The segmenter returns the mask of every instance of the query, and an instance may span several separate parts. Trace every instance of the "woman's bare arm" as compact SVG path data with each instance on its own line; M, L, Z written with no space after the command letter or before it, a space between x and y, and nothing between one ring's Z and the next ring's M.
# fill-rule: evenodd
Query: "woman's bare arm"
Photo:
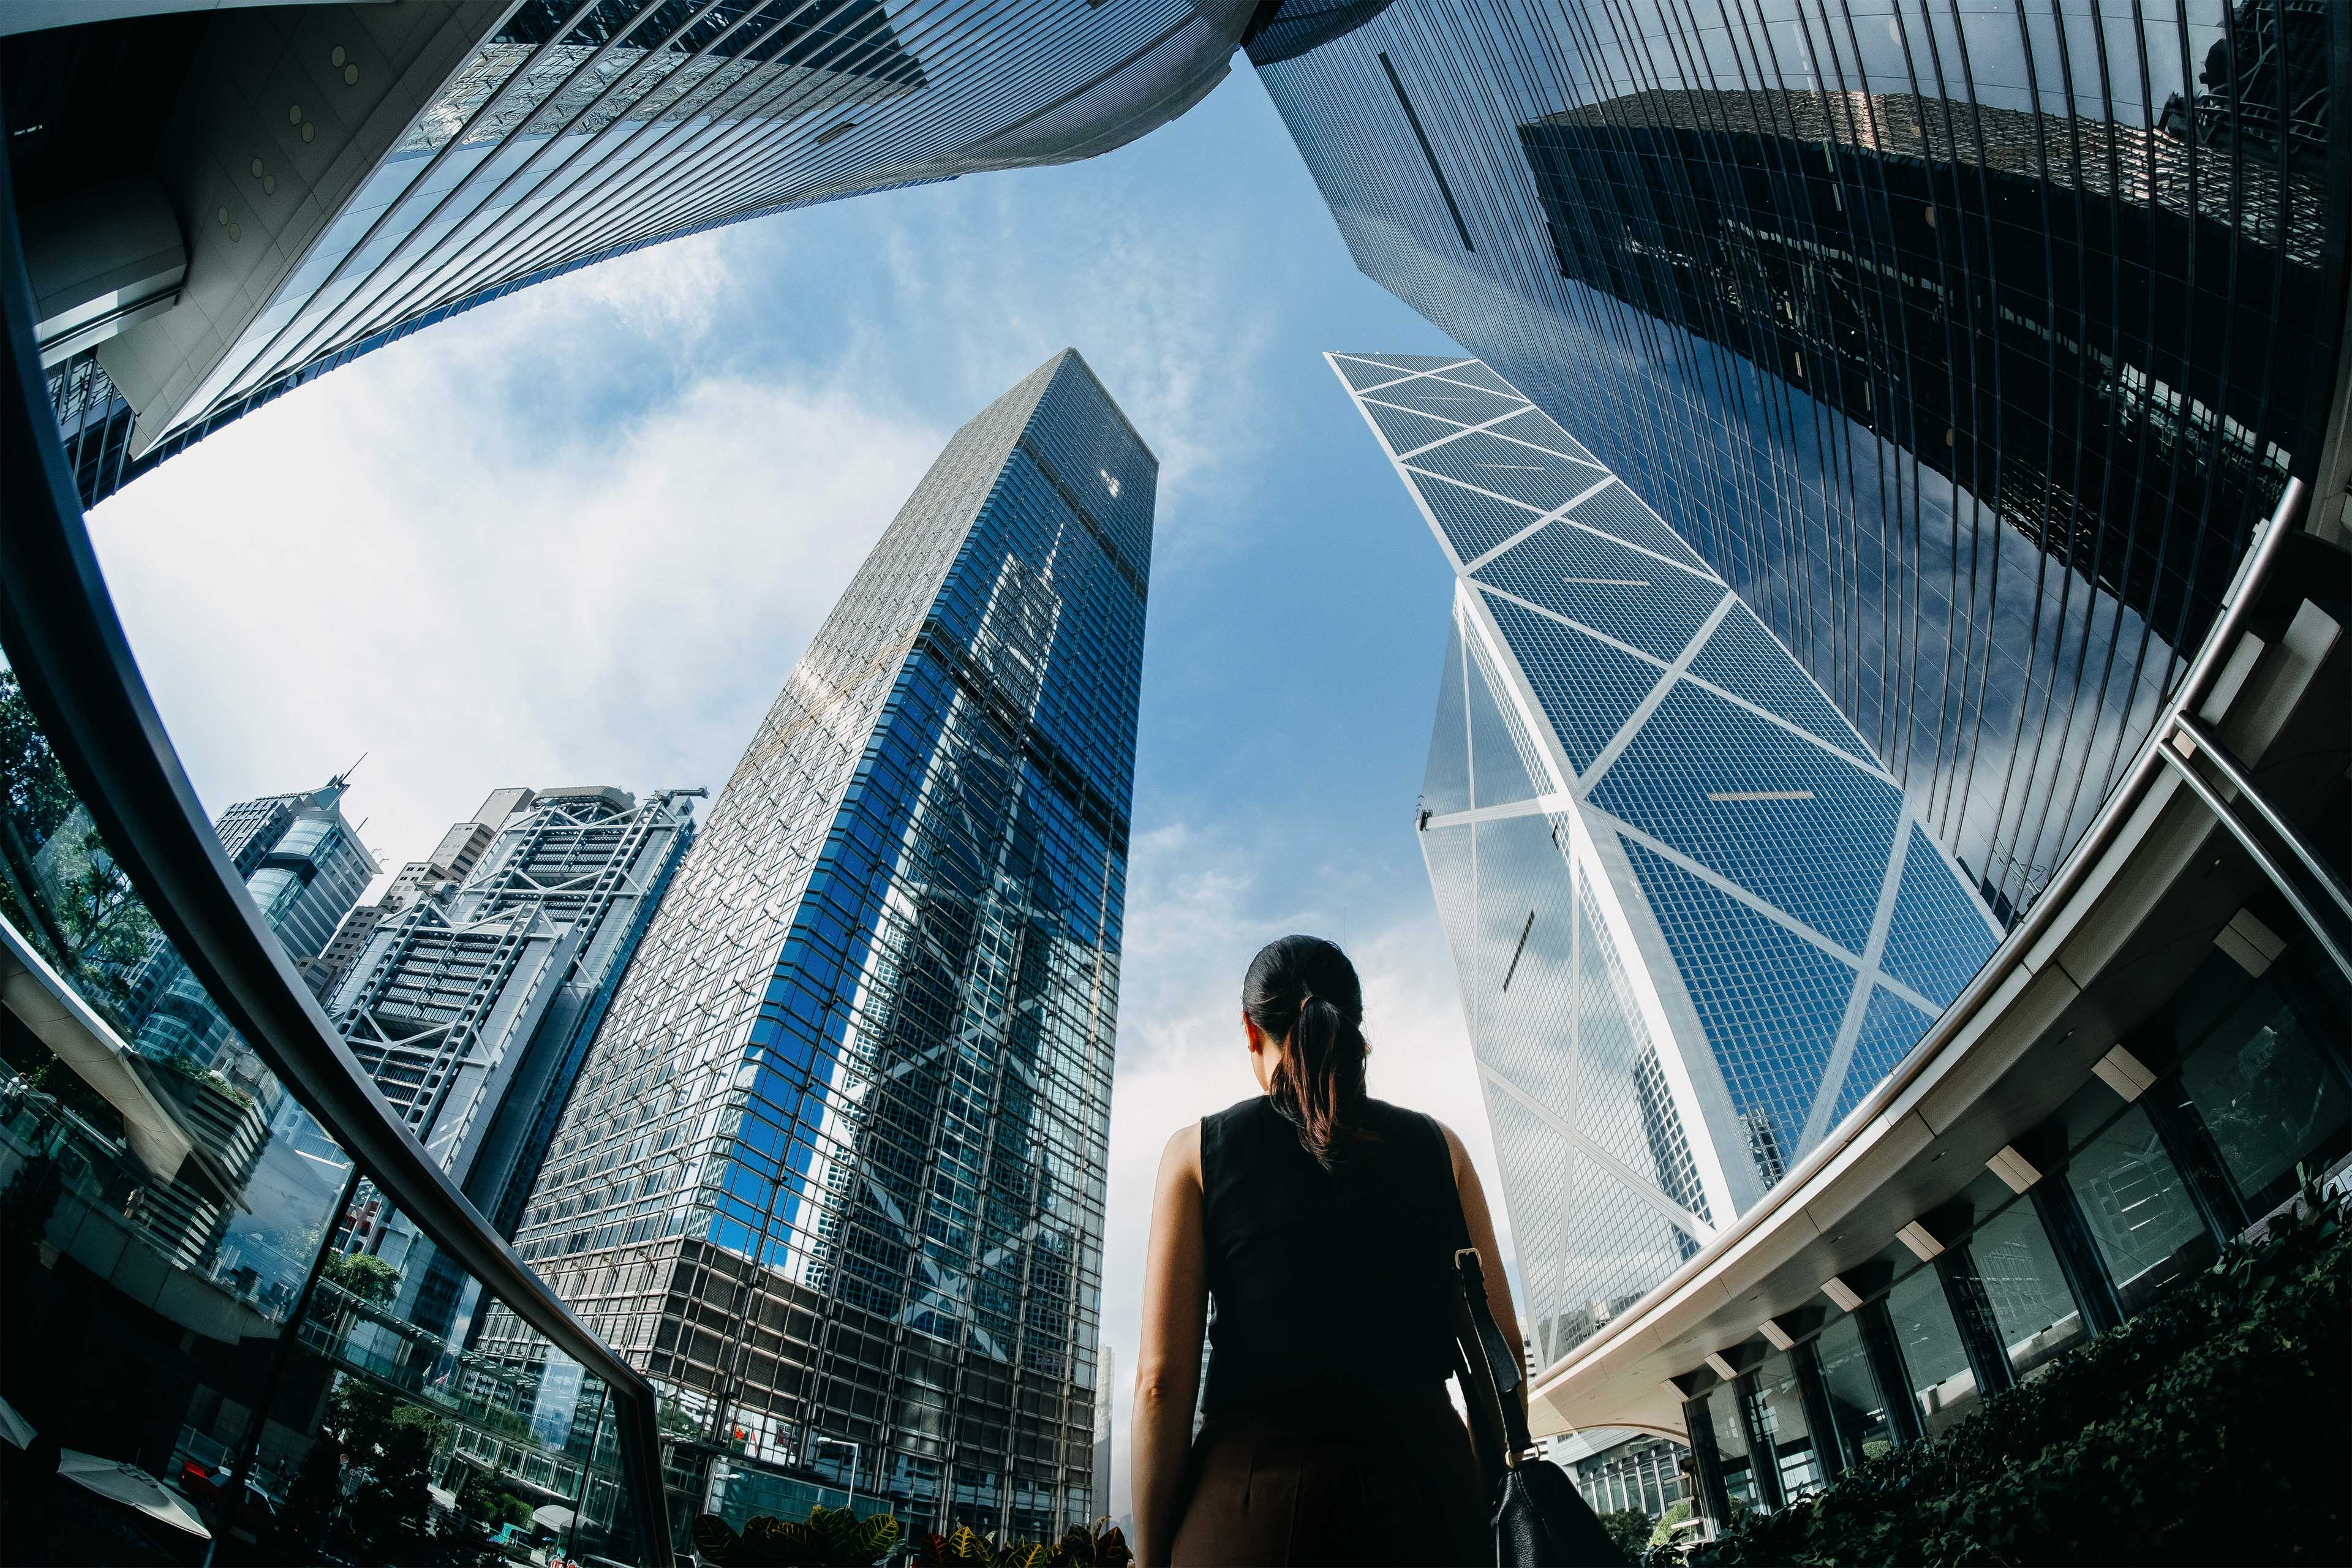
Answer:
M1131 1437L1131 1479L1139 1568L1155 1568L1167 1563L1184 1500L1181 1493L1202 1365L1207 1298L1200 1129L1196 1123L1175 1133L1166 1146L1159 1171L1149 1240Z
M1507 1278L1504 1268L1492 1218L1477 1173L1460 1140L1449 1127L1444 1130L1463 1211L1473 1245L1477 1248L1491 1310L1496 1326L1516 1355L1523 1342ZM1526 1375L1519 1377L1518 1400L1524 1411L1528 1391Z

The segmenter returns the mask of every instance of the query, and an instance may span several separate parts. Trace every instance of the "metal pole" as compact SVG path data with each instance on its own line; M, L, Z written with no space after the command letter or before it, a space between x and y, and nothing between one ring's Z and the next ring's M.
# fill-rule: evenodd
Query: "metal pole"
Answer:
M2246 769L2203 724L2184 713L2176 721L2176 728L2189 736L2206 758L2280 839L2284 841L2347 918L2352 918L2352 894L2336 871L2254 783Z
M2352 957L2322 923L2315 910L2288 877L2285 869L2222 798L2195 770L2190 763L2168 745L2159 747L2158 752L2262 870L2297 915L2347 982L2352 982Z

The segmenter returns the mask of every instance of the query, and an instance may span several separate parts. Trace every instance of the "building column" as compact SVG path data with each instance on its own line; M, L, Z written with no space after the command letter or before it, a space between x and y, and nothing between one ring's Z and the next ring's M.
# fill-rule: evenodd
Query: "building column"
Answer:
M2055 1253L2069 1290L2091 1333L2104 1332L2121 1324L2123 1315L2114 1286L2063 1169L2032 1184L2028 1193Z
M1815 1454L1821 1465L1825 1484L1835 1480L1848 1466L1842 1434L1837 1430L1833 1410L1820 1363L1817 1341L1807 1340L1795 1344L1788 1352L1793 1366Z
M1969 1248L1964 1243L1945 1248L1933 1262L1956 1324L1980 1398L1988 1398L2014 1385L2015 1379L1988 1295Z
M1878 1387L1885 1415L1897 1443L1914 1442L1923 1436L1922 1420L1884 1296L1866 1301L1853 1312L1870 1368Z
M1718 1534L1727 1525L1729 1501L1722 1469L1722 1464L1712 1425L1706 1396L1684 1401L1683 1412L1699 1485L1698 1496L1694 1500L1696 1510L1705 1515Z

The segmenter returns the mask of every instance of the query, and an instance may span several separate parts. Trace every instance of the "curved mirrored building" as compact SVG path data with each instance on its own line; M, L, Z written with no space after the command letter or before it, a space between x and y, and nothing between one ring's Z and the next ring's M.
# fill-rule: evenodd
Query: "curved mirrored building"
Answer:
M1755 1202L1874 1089L1992 950L2000 927L1870 747L1738 595L1588 449L1478 361L1335 353L1329 359L1434 533L1457 581L1417 830L1456 973L1503 1172L1539 1365L1549 1365L1646 1293Z
M510 290L671 237L856 194L1085 157L1118 146L1186 110L1218 82L1254 9L1248 0L1171 0L981 8L937 0L468 0L462 4L313 4L245 9L180 0L134 0L79 26L74 7L34 4L0 21L10 138L50 389L86 505L230 417L362 353Z
M892 523L797 665L676 874L593 1041L517 1232L517 1252L665 1394L675 1514L799 1517L812 1501L892 1510L912 1530L956 1521L1043 1539L1104 1512L1092 1468L1105 1174L1129 806L1158 464L1076 352L1065 350L961 429Z
M1828 4L1742 8L1704 23L1644 8L1515 0L1476 12L1431 0L1284 9L1248 46L1360 268L1493 366L1625 479L1789 647L1886 766L1926 826L2006 922L2031 905L2132 757L2291 475L2315 484L2315 527L2339 531L2347 459L2340 399L2352 146L2333 100L2352 54L2341 5L2191 0L2129 11L2068 0L2036 12Z

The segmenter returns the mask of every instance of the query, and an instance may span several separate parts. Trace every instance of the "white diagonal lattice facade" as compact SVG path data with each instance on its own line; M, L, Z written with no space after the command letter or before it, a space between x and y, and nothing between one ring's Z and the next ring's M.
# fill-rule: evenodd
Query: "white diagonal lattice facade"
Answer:
M1958 869L1921 827L1895 782L1828 697L1706 562L1566 432L1477 360L1334 353L1329 361L1406 483L1457 575L1448 650L1418 823L1424 857L1453 954L1494 1129L1540 1356L1553 1361L1661 1280L1775 1181L1880 1081L1994 947L1998 929Z

